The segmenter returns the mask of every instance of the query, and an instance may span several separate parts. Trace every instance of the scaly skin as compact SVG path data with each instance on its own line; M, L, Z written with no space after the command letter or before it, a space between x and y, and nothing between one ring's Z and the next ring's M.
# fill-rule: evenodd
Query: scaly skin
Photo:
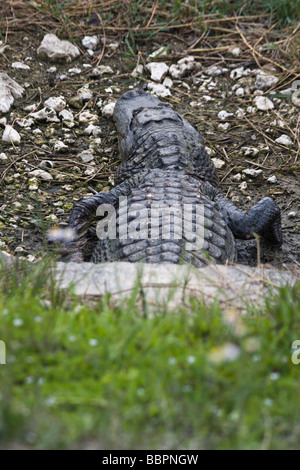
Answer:
M100 205L109 203L116 211L116 239L106 238L98 242L92 256L92 261L99 262L121 260L133 262L140 261L153 263L168 262L175 263L190 262L197 267L207 264L208 259L217 263L236 260L236 251L234 237L245 239L253 238L257 234L266 238L271 244L280 246L282 242L280 211L274 200L267 197L261 200L246 213L240 210L216 189L218 179L216 170L205 150L201 136L193 127L167 104L161 102L155 97L141 90L134 90L126 93L117 102L114 113L119 139L119 146L122 162L117 172L116 178L117 186L109 192L97 194L91 198L81 200L72 210L69 227L75 230L78 240L72 244L73 254L72 261L82 261L84 248L86 227ZM157 223L158 231L153 239L152 216L151 211L156 204L175 209L175 214L171 221L169 234L163 233L166 221L161 219ZM200 235L203 223L195 216L204 207L204 237L202 245L190 246L195 240L195 233ZM137 226L137 217L140 229L145 229L140 240L135 229L135 235L123 235L132 221L131 227ZM193 209L192 226L185 230L186 208ZM120 197L127 197L127 203L130 213L120 205ZM109 219L103 214L102 228ZM176 231L179 225L183 230ZM136 208L133 204L141 205Z

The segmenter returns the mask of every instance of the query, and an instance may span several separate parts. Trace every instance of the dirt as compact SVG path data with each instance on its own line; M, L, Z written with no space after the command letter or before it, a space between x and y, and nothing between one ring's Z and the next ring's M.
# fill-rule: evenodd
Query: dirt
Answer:
M0 160L1 187L0 200L0 249L31 260L43 257L50 250L45 235L47 228L56 224L67 223L73 204L81 198L112 187L114 171L118 163L118 150L117 137L112 120L103 117L100 108L95 104L102 98L104 104L115 100L130 87L144 87L151 78L145 72L142 79L132 78L131 73L136 64L133 57L129 61L126 46L122 41L118 48L109 45L109 37L101 64L110 66L114 72L96 79L90 77L90 69L83 68L83 64L95 65L95 60L81 46L81 56L70 64L52 64L37 58L36 50L44 36L27 34L21 32L10 35L7 42L10 47L0 57L0 68L23 86L27 81L26 92L23 98L16 100L6 118L12 120L29 115L23 108L34 103L41 109L45 100L52 96L64 95L68 107L75 116L75 126L69 129L64 123L35 122L28 131L13 123L21 136L21 144L13 146L0 141L0 152L7 154L8 160ZM237 206L247 210L262 197L269 196L273 197L281 209L284 243L280 249L275 249L260 241L260 261L277 267L300 265L300 212L299 163L296 140L291 150L273 144L266 136L274 140L282 134L292 135L286 125L283 129L272 123L277 117L273 111L266 113L258 111L254 114L246 114L248 120L233 116L222 122L217 116L222 109L235 114L238 107L245 109L252 104L252 96L229 95L236 81L230 78L231 69L245 63L237 60L226 62L228 72L212 79L218 85L208 93L214 100L205 102L203 98L207 93L199 90L201 74L208 65L197 59L197 68L181 80L173 80L172 95L166 100L199 130L204 138L206 146L214 150L214 157L224 160L225 164L219 171L221 190L236 201ZM289 96L276 103L275 109L291 129L295 129L300 109L292 106ZM83 109L98 113L98 120L95 124L100 127L100 142L85 134L84 129L88 124L79 123L78 116ZM250 265L257 265L257 242L253 240L248 242L238 241L239 261ZM43 168L54 177L49 182L38 179L38 190L30 190L28 171L39 169L41 161L50 161L53 168ZM248 187L242 191L239 186L245 180L237 181L231 177L247 168L264 170L257 178L245 178ZM93 174L84 174L91 165L82 161L77 154L90 147L94 146L96 170ZM94 97L87 103L73 104L77 91L88 83ZM174 39L167 56L158 58L169 65L177 62L181 45ZM145 56L163 44L163 38L139 44ZM241 147L259 147L259 143L266 148L254 157L242 154ZM22 61L30 66L30 71L13 69L10 64L15 61ZM53 151L56 139L64 141L69 148L64 152ZM68 69L79 66L83 72L71 76ZM231 124L227 130L220 129L219 124L227 121ZM249 54L249 68L258 68ZM266 180L274 174L278 183L272 184ZM46 71L53 65L57 68L56 74ZM35 128L42 130L41 134L32 133ZM192 102L202 103L202 106L191 106ZM58 77L65 73L67 78L62 80ZM255 122L256 130L248 121ZM57 180L57 174L64 176Z

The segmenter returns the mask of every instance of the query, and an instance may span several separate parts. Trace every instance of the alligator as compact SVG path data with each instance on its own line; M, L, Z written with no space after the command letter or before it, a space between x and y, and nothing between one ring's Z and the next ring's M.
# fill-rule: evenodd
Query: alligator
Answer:
M264 197L246 213L239 209L217 189L218 177L216 169L205 149L202 136L189 122L178 114L169 103L162 102L156 97L140 89L127 91L119 98L113 111L118 134L121 163L116 173L116 186L109 191L98 193L77 203L72 210L68 226L74 235L66 245L72 261L80 262L84 261L84 251L87 229L96 214L100 216L97 228L98 239L90 260L96 263L118 261L157 263L190 263L199 268L211 262L218 263L235 262L237 254L235 238L248 240L260 235L271 245L278 246L282 244L281 218L279 206L269 197Z

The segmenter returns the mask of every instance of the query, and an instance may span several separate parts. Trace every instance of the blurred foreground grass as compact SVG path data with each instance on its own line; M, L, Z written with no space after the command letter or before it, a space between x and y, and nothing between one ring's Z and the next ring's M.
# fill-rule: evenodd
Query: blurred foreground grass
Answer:
M14 272L2 272L0 284L0 339L6 343L6 365L0 365L0 448L84 448L92 443L98 448L121 449L201 448L218 449L289 449L298 448L300 436L300 366L292 363L292 342L300 337L300 286L282 288L277 296L271 295L262 309L250 311L243 319L236 310L221 311L217 303L209 308L194 299L190 299L190 311L185 311L181 308L154 316L142 314L137 306L140 293L139 286L129 299L118 306L108 297L91 304L57 291L47 272L47 262L44 267L37 266L27 271L23 266Z

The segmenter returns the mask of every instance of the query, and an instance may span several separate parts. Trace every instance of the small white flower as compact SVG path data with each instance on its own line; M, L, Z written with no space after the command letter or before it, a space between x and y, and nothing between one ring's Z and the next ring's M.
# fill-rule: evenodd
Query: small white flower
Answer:
M175 365L177 362L176 358L172 357L170 357L168 361L170 363L168 364Z
M26 376L25 383L28 384L32 384L34 381L34 377L32 376L28 376L27 378Z
M76 336L72 335L71 334L68 338L68 341L71 342L75 342L76 340Z
M196 362L196 360L195 356L188 356L187 358L187 362L190 364L192 364Z
M266 398L264 401L265 406L269 406L268 407L272 406L273 402L273 400L269 398Z
M275 381L279 379L280 375L278 372L272 372L270 375L270 380Z
M90 339L89 341L89 345L93 347L97 346L98 344L98 340L96 339Z
M18 327L22 326L24 322L23 321L22 319L18 318L17 318L13 320L13 325L17 327Z
M42 317L37 315L37 316L34 317L34 321L38 323L40 323L42 321Z

